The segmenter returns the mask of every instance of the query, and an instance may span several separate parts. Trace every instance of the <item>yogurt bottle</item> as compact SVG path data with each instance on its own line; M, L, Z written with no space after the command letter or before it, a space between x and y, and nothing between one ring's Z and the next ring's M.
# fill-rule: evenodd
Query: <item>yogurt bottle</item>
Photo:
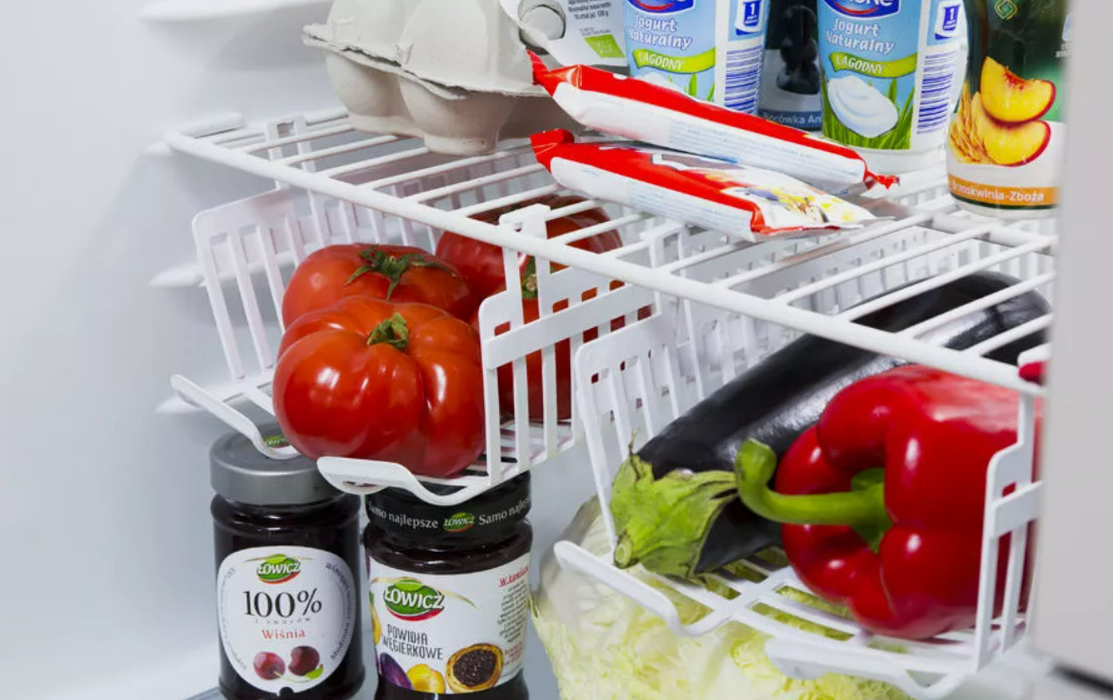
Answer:
M1070 52L1071 34L1070 14L1067 0L967 0L966 10L970 29L970 55L968 75L957 114L951 126L948 147L948 173L951 193L962 207L979 213L1008 218L1025 218L1048 214L1059 202L1059 190L1066 132L1064 120L1064 62Z
M749 114L757 114L769 0L625 0L626 53L631 75L652 82L671 87L694 97Z
M943 162L943 147L965 70L966 26L962 0L819 0L819 41L824 135L861 153L875 172L898 173L924 169Z
M822 101L820 93L820 75L818 61L817 0L770 0L770 15L768 23L761 89L759 117L805 130L818 131L822 126Z

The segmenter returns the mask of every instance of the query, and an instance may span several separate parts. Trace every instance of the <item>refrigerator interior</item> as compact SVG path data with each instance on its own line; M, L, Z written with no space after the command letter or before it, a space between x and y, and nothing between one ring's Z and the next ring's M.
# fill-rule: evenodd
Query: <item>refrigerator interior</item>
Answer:
M267 197L278 181L293 185L297 216L313 218L316 206L353 200L349 191L275 162L297 150L245 160L207 137L238 130L265 139L342 123L319 52L300 45L300 27L320 19L328 5L310 1L234 4L106 0L102 3L22 4L8 9L13 26L26 27L5 44L5 81L10 91L7 196L4 219L17 246L4 279L10 311L5 333L2 419L11 436L0 496L0 527L23 574L4 577L3 597L19 605L8 639L25 641L4 651L5 698L180 700L213 692L216 664L208 447L229 427L175 396L167 379L175 375L216 396L229 385L229 347L218 342L204 268L197 263L195 215ZM934 180L909 180L905 192L917 218L908 239L875 255L875 277L847 272L870 258L848 256L839 271L824 267L791 282L799 289L844 271L860 293L939 275L1003 255L993 266L1019 273L1049 290L1051 226L977 225L940 207ZM584 436L559 433L551 420L545 429L508 432L507 455L540 454L534 480L535 561L551 550L575 509L600 486ZM667 246L693 245L663 222L616 209L630 243L659 228L663 248L629 250L621 273L647 283L585 305L579 325L600 326L615 313L634 317L645 303L674 311L711 281L653 274L654 255L680 255ZM957 691L960 700L1021 697L1047 666L1015 649ZM1003 368L900 341L894 351L1026 389ZM523 172L493 180L477 199L545 188L544 179L520 153L497 168ZM614 262L570 254L584 269L553 276L553 285L603 289ZM531 629L526 672L534 698L558 697L543 649ZM229 320L248 366L258 352L250 310L232 305ZM735 258L717 274L734 274L808 254L809 245L791 246L741 264ZM759 300L784 290L758 287L729 300L733 319L748 312L777 316ZM784 322L847 338L845 326L790 313ZM386 235L430 236L435 226L398 229L400 219L388 217ZM568 337L583 330L557 318L543 326ZM405 141L377 144L375 158L406 151ZM559 260L568 249L534 240L535 250ZM848 303L833 286L816 290L835 307ZM358 205L391 204L415 193L402 191ZM477 227L469 234L499 240L498 226ZM968 244L947 252L942 237L958 235ZM338 462L327 466L340 481L354 465ZM452 178L421 183L425 191L453 186ZM265 334L274 334L273 312L261 315ZM266 305L259 265L249 270ZM165 21L157 24L141 20L145 6ZM323 148L369 138L349 134ZM882 264L891 255L904 255L899 266ZM265 422L265 411L250 410L244 415ZM380 177L398 177L404 170L378 170ZM788 337L762 343L764 353ZM470 476L477 489L489 477ZM244 292L228 282L231 297ZM360 697L371 697L371 678ZM438 167L437 159L413 167ZM332 219L323 228L341 230Z

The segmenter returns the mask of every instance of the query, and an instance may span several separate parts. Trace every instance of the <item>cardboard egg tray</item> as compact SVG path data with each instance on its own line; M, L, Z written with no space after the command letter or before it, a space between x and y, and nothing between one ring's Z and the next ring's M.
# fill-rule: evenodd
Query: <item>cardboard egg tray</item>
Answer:
M305 27L305 43L326 51L326 61L333 88L349 112L353 126L361 131L419 136L435 152L457 155L476 155L492 151L501 138L523 137L548 128L574 128L570 121L533 82L529 56L519 37L519 30L494 1L477 0L335 0L326 24Z

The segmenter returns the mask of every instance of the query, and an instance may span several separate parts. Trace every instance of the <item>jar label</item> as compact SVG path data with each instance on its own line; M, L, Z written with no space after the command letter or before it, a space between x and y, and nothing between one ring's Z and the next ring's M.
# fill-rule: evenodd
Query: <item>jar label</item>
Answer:
M369 558L371 611L379 679L404 688L426 693L455 694L482 691L512 680L522 667L529 606L529 558L526 554L504 565L485 571L456 575L419 574L396 569Z
M286 688L295 693L304 692L324 682L343 662L355 631L357 598L353 574L343 559L329 551L295 546L246 548L229 555L220 565L217 577L218 626L223 649L232 666L243 680L259 690L275 694Z

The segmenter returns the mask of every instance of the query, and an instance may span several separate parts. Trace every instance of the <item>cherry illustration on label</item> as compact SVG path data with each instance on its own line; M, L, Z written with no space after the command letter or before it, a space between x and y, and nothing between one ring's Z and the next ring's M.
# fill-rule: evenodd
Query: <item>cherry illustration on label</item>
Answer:
M320 655L318 651L310 646L298 646L291 651L290 660L288 667L290 673L299 676L306 676L316 669L320 662Z
M254 669L257 675L264 680L275 680L281 677L286 671L286 665L282 658L276 654L269 652L259 652L254 658Z

